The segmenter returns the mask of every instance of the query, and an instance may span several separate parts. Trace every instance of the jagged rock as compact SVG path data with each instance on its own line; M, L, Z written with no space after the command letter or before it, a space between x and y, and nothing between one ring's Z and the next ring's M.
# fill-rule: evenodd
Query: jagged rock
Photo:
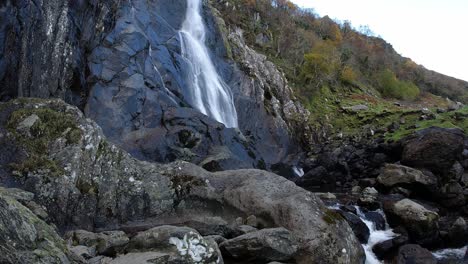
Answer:
M437 261L430 251L427 250L418 245L414 244L409 244L403 246L399 248L397 256L394 263L401 264L437 264Z
M342 211L338 211L342 217L346 220L351 227L354 233L358 239L362 244L366 244L369 238L370 232L369 228L366 225L357 215L348 212Z
M388 188L396 186L403 186L407 188L421 192L431 193L435 193L438 184L437 178L432 173L428 172L422 172L418 170L408 167L400 165L394 164L387 164L382 170L381 174L378 176L377 181L382 185Z
M0 263L9 263L28 264L32 263L45 264L60 264L75 263L64 242L56 232L56 230L41 220L28 209L6 193L4 188L0 193Z
M432 127L418 131L413 135L402 140L403 149L401 163L408 166L419 168L427 168L431 170L435 173L445 174L461 156L463 149L464 137L465 139L464 133L458 129L451 129Z
M264 229L259 231L246 234L224 242L220 246L221 250L227 252L229 256L235 259L250 261L283 261L292 259L298 248L298 246L292 233L283 228L274 228L272 229Z
M439 215L435 212L429 210L417 203L409 199L404 199L394 203L390 202L384 203L384 209L390 225L393 226L403 225L407 230L411 240L423 245L433 243L438 236L438 223Z
M256 170L238 170L210 173L192 164L180 161L165 165L138 161L115 146L107 142L99 127L92 121L83 117L77 108L68 105L59 100L22 100L0 105L0 129L5 129L12 113L18 111L52 115L61 122L49 123L48 128L54 129L46 142L41 134L30 143L46 147L30 149L16 140L22 135L10 134L0 139L0 147L14 142L19 150L9 155L8 159L0 158L1 166L8 168L9 162L24 165L24 153L35 155L45 162L28 167L28 172L19 169L17 176L7 173L0 175L1 185L13 182L19 187L34 193L36 202L46 208L52 221L61 229L67 228L93 230L98 229L113 230L121 228L130 230L144 223L149 226L163 223L178 224L208 216L218 216L232 224L236 218L256 215L259 225L263 227L273 227L282 226L289 229L302 242L295 260L298 264L319 261L323 263L341 263L358 262L363 259L363 250L348 224L340 217L330 214L319 199L286 179L268 172ZM45 150L36 153L37 149Z

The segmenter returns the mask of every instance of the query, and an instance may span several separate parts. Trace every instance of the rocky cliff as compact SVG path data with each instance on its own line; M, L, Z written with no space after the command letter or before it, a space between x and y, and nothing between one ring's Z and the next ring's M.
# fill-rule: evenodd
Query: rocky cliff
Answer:
M188 226L197 230L203 236L218 235L229 239L224 246L228 253L222 255L227 258L242 259L257 254L249 247L243 251L238 249L247 246L244 239L261 241L258 244L266 243L260 250L279 250L278 256L266 253L270 260L295 260L297 263L361 263L364 253L348 224L338 215L328 210L316 196L294 185L292 182L274 174L258 170L236 170L213 173L183 161L164 165L139 161L106 140L106 138L96 123L84 117L78 109L59 100L17 100L0 104L0 148L10 151L2 152L0 159L0 185L9 188L16 187L31 193L14 196L30 209L24 209L19 203L3 197L3 192L18 193L12 189L0 190L0 205L4 199L20 211L10 211L0 206L0 215L15 214L14 217L2 217L3 225L0 225L0 240L2 244L9 242L14 248L5 249L16 263L28 263L19 256L22 249L26 252L46 251L37 258L66 257L69 253L53 228L45 227L43 221L57 226L59 233L82 229L101 233L98 235L87 235L88 239L79 240L84 235L71 235L70 239L79 239L69 245L77 246L76 243L93 247L90 236L96 236L104 241L97 244L98 255L115 257L132 251L166 252L162 250L169 247L169 241L151 242L148 237L156 237L147 233L136 234L138 232L163 232L149 229L158 225ZM43 238L23 249L24 237L33 237L38 231L52 233L53 240L45 238L51 246L42 244ZM31 220L37 230L32 229L17 230L19 236L9 236L14 226L30 225ZM269 244L269 239L286 239L289 244ZM252 233L249 239L241 236L258 228L260 233ZM282 230L268 230L283 227ZM43 220L35 220L36 215Z
M308 136L303 125L307 119L308 113L296 100L283 74L270 61L245 45L240 31L228 32L218 12L211 5L209 1L204 3L203 16L208 29L207 42L211 57L222 78L230 87L234 95L236 108L239 116L239 129L227 129L222 125L193 109L187 101L188 86L183 77L187 70L187 62L181 54L181 41L179 31L185 15L186 1L131 1L6 1L1 4L0 53L0 73L1 99L6 100L17 97L61 98L83 109L86 115L96 121L110 140L140 159L162 162L170 162L180 159L196 163L211 171L239 168L256 168L271 169L271 165L285 163L294 164L295 160L288 155L300 153Z

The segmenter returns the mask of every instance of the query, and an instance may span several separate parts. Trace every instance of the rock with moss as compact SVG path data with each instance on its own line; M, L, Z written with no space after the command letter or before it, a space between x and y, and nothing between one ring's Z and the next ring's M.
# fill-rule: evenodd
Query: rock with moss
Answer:
M77 108L70 106L59 100L21 100L4 104L0 113L0 129L7 130L9 121L15 112L31 109L50 112L57 116L66 116L69 125L58 126L53 133L37 134L28 141L20 135L10 131L0 141L0 145L12 144L20 150L10 155L9 159L19 163L27 156L35 153L36 149L30 147L30 142L39 142L45 146L42 156L61 169L56 173L42 167L33 167L28 171L18 171L13 167L9 167L10 172L0 175L1 185L14 184L35 194L35 202L46 208L53 222L62 230L79 229L93 231L123 229L130 232L164 224L175 224L188 223L207 217L219 217L229 223L234 223L237 217L256 216L257 226L264 228L285 227L299 240L298 249L293 258L299 263L357 263L363 260L363 250L348 224L339 216L329 221L325 220L327 209L317 197L280 176L264 171L248 169L211 173L190 163L179 161L165 165L139 161L107 141L99 127L92 121L85 118ZM74 128L79 130L77 140L69 141L66 135ZM46 144L43 135L50 139Z
M76 263L72 256L68 251L64 241L60 237L54 228L41 220L32 212L15 199L18 195L13 195L5 188L0 191L0 263L30 264L28 263L59 264Z

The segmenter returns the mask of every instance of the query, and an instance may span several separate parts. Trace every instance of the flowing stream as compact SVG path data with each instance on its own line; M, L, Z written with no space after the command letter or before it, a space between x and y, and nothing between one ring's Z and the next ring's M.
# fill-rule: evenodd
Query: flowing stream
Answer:
M385 230L377 230L376 226L373 222L368 220L365 215L362 211L360 207L356 206L357 216L363 221L365 225L369 228L370 234L369 238L366 244L361 244L365 252L366 258L365 264L382 264L383 262L379 260L373 252L372 249L375 245L381 242L391 239L396 236L397 236L389 226L386 220L385 215L382 210L375 211L379 213L384 217L385 221ZM464 246L466 247L455 249L450 248L446 249L441 249L433 252L434 257L443 263L447 263L458 264L466 263L463 259L468 246ZM340 210L340 204L337 204L327 207L334 210Z
M187 0L187 10L185 19L179 32L181 40L182 55L188 62L190 67L188 74L185 76L188 87L189 96L188 100L191 105L202 113L222 123L227 127L238 127L237 113L235 107L232 93L230 88L220 77L209 55L209 52L205 44L206 29L201 14L202 0Z

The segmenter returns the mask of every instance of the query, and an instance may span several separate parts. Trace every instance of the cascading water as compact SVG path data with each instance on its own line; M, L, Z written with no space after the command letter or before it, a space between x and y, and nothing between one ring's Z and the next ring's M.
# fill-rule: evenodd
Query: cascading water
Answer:
M205 42L206 29L200 12L201 8L201 0L187 0L187 10L185 19L179 32L181 41L182 56L189 62L190 69L185 77L189 92L189 98L187 98L194 108L222 123L227 127L238 127L237 115L232 94L229 86L220 78L210 57Z

